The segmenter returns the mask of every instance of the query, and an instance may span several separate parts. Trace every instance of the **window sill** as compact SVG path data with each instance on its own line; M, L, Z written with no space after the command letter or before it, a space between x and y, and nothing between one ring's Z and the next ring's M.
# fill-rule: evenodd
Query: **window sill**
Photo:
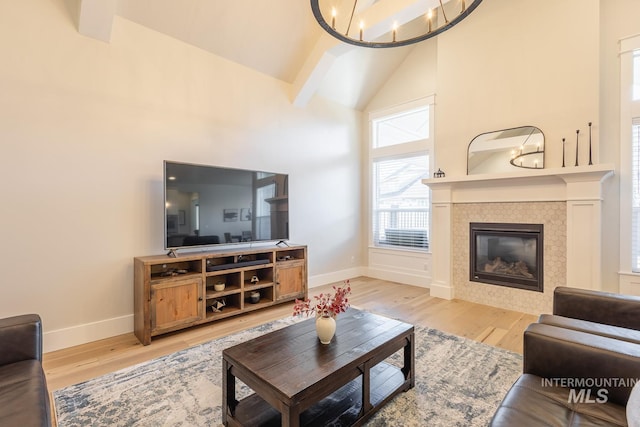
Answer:
M631 295L640 296L640 273L628 272L619 272L619 292L623 294Z
M429 248L423 249L425 248L415 248L405 247L397 246L399 247L389 246L379 246L369 245L369 250L378 252L383 253L391 253L396 254L400 252L415 255L431 255L431 252Z

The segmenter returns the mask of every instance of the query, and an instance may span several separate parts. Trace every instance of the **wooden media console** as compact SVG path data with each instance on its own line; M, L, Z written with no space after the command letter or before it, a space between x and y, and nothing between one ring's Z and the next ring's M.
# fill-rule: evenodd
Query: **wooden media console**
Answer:
M299 298L307 298L307 247L297 245L285 247L268 247L212 250L204 252L178 254L174 257L162 255L139 257L134 258L134 333L145 346L151 343L151 337L232 316Z

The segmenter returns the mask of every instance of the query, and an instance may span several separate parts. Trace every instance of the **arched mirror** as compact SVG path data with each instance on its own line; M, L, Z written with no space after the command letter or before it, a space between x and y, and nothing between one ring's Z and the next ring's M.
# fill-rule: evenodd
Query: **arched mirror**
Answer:
M469 144L467 170L467 175L507 172L515 172L519 170L544 168L544 135L541 130L533 126L525 126L515 128L500 130L481 134L475 137Z

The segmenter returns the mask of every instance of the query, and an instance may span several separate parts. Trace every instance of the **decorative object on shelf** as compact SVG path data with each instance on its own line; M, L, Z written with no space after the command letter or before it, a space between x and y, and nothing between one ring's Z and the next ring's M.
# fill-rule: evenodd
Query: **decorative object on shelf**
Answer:
M445 172L443 171L439 168L438 171L433 173L434 178L441 178L445 177Z
M439 7L422 11L412 11L408 8L401 9L397 7L393 10L382 14L380 5L374 4L369 8L362 4L358 5L358 0L353 0L353 4L346 2L341 3L343 7L337 8L328 0L311 0L311 6L314 16L322 28L333 37L346 43L357 46L373 48L384 48L404 46L422 41L435 36L451 28L468 16L483 0L462 0L458 2L448 1L446 9L442 0L439 0ZM355 23L359 26L355 29Z
M576 167L579 166L578 154L579 150L579 130L580 129L576 130L576 152L575 165Z
M588 123L589 129L589 161L588 165L593 165L592 158L592 122L590 122Z
M224 290L226 285L225 284L224 282L219 282L214 284L214 290L217 291L222 291Z
M226 301L225 298L218 298L220 299L215 299L209 307L210 308L212 312L216 313L217 312L221 312L226 305Z
M253 284L258 284L259 282L259 278L255 275L253 275L250 281Z
M330 343L336 331L336 322L333 317L329 316L321 315L316 320L316 329L317 335L321 343L326 345Z
M348 297L351 293L351 289L349 280L345 280L343 286L339 287L333 286L334 293L324 293L314 296L314 304L308 299L304 301L297 299L295 301L293 316L299 316L304 315L308 316L315 313L316 317L316 331L322 344L329 344L335 333L336 327L335 318L338 314L346 311L350 306Z
M545 169L545 138L543 132L535 126L520 126L513 128L503 129L480 134L473 138L469 144L467 158L467 175L473 175L492 174L504 172L509 174L525 169Z
M255 304L259 302L260 300L260 292L256 291L254 291L250 293L250 302L253 304Z
M187 274L189 271L185 269L169 269L171 270L163 271L161 274L162 277L172 277L184 274Z
M565 138L562 138L562 166L564 169L565 165Z

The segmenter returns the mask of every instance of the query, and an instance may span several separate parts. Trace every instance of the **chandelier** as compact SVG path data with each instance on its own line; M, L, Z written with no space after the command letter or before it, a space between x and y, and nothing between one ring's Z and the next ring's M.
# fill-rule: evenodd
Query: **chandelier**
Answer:
M315 0L311 0L311 8L316 19L322 28L334 37L344 42L357 46L375 48L385 48L403 46L419 42L435 36L451 28L469 15L483 0L359 0L352 0Z

